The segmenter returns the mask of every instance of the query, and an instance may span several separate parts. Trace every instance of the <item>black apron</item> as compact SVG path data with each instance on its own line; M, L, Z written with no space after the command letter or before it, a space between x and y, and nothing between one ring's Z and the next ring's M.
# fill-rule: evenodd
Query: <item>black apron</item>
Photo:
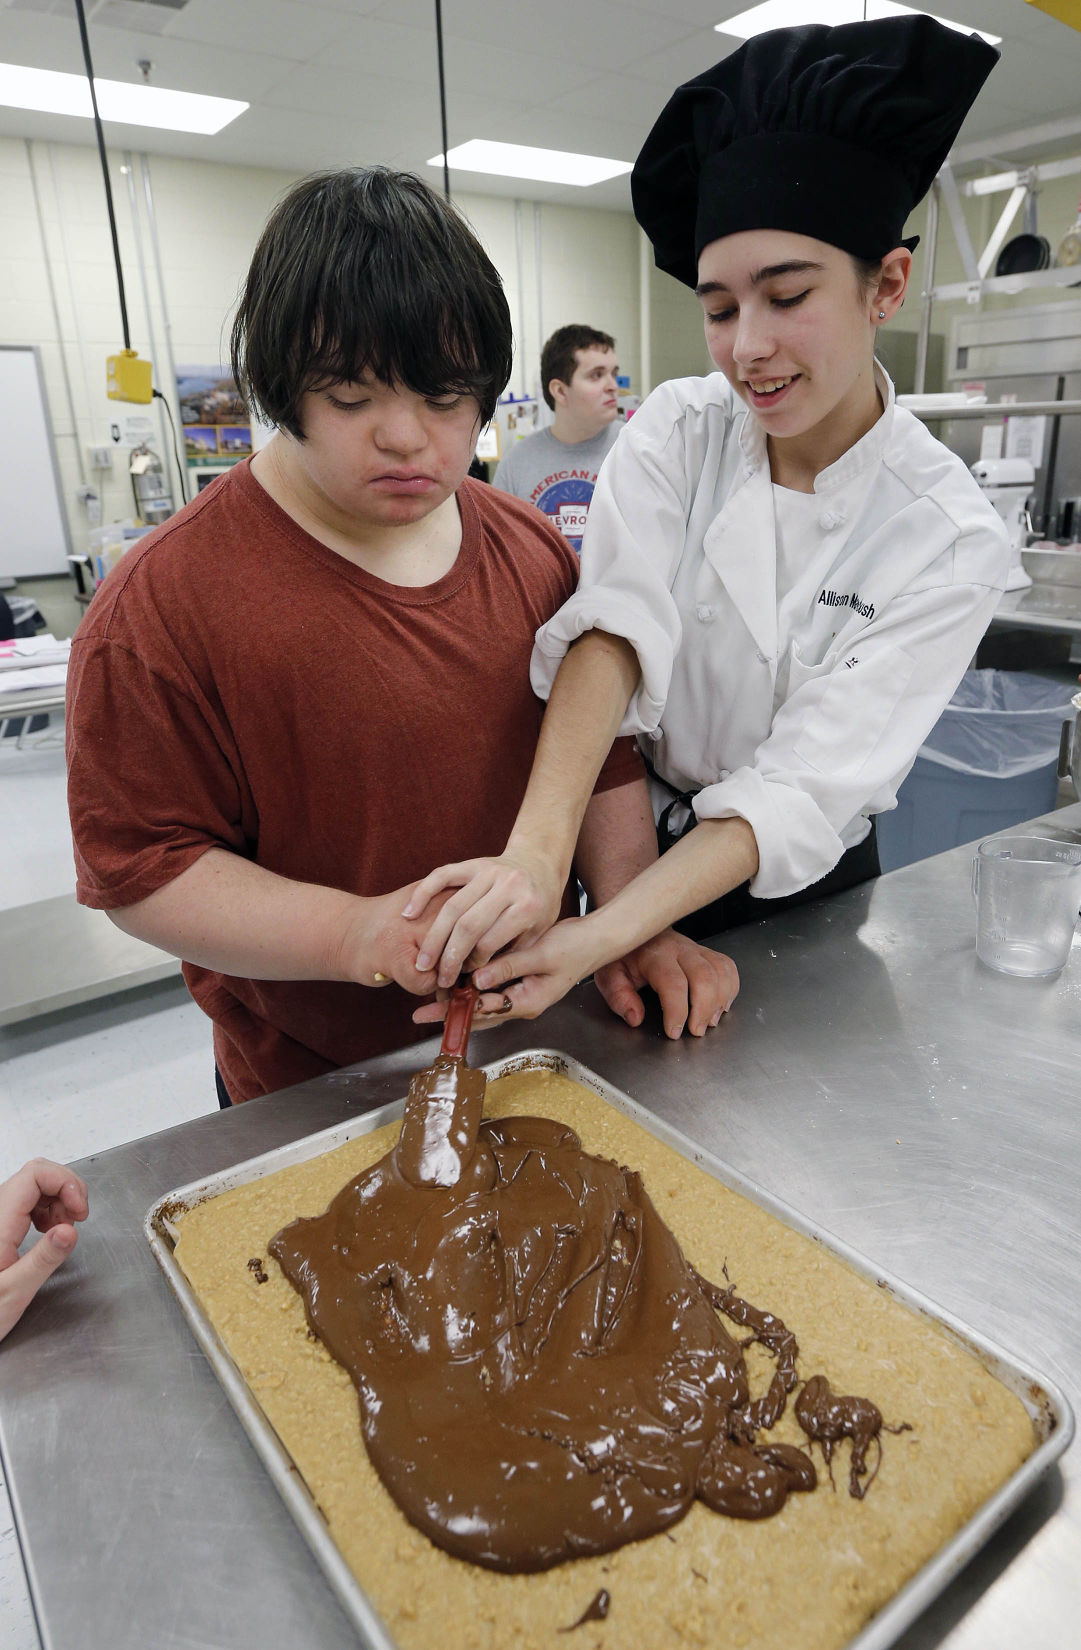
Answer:
M790 908L842 891L878 877L881 870L878 856L876 823L872 816L869 833L861 842L846 850L835 866L818 881L789 895L762 899L749 894L749 880L673 924L678 931L696 940L702 940L747 923L761 920ZM663 810L657 824L658 847L662 855L699 823L692 805L697 792L681 792L657 773L644 753L643 761L648 773L673 799ZM678 831L672 824L673 813L680 804L688 810L688 819Z

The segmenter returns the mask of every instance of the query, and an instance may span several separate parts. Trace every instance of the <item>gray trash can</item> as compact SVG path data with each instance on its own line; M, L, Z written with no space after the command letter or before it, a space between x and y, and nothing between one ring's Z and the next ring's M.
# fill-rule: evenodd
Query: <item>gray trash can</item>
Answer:
M897 809L878 816L879 856L884 872L1015 826L1054 809L1058 785L1057 765L1063 721L1074 717L1070 685L1036 674L985 669L968 671L921 750L911 771L899 789Z

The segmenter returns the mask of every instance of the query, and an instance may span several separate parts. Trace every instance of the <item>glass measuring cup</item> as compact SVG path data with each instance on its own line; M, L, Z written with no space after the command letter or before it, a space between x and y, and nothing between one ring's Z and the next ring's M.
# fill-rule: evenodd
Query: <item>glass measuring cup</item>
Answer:
M1081 845L1039 836L1010 835L991 838L980 844L973 865L973 893L977 902L977 957L991 968L1016 976L1047 977L1060 971L1068 960L1081 902Z

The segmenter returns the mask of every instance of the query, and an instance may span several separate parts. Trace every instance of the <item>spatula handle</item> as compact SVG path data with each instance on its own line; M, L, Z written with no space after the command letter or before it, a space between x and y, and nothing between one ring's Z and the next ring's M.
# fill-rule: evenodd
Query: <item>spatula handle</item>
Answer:
M465 1059L474 1010L479 994L473 985L452 987L447 1011L441 1047L442 1054L458 1058Z

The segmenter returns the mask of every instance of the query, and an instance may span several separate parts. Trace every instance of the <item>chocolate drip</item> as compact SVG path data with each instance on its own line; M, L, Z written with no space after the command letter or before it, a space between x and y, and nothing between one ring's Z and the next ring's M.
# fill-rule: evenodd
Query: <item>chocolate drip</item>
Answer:
M757 1440L757 1432L775 1425L796 1382L796 1338L779 1319L702 1278L690 1267L633 1171L585 1153L571 1129L537 1117L484 1122L454 1185L407 1179L401 1145L343 1189L322 1216L295 1222L272 1238L269 1249L304 1298L309 1324L356 1383L367 1450L387 1489L409 1519L446 1551L501 1571L536 1571L666 1530L684 1516L696 1497L729 1516L760 1519L779 1511L789 1493L815 1488L814 1462L795 1447ZM717 1314L745 1328L777 1361L767 1392L753 1398L743 1353Z
M768 1430L775 1426L784 1412L787 1396L797 1384L796 1362L798 1345L795 1335L773 1314L758 1309L737 1297L731 1285L723 1290L691 1269L701 1288L716 1309L737 1323L750 1328L752 1333L740 1344L745 1347L757 1343L762 1344L778 1361L768 1391L748 1406L743 1417L748 1439L758 1430Z
M855 1498L862 1499L877 1475L882 1459L881 1431L896 1433L912 1430L906 1422L894 1427L884 1427L882 1414L875 1404L866 1398L834 1394L825 1376L815 1375L808 1380L795 1403L795 1413L801 1427L810 1440L819 1442L832 1479L832 1455L837 1444L847 1436L852 1442L848 1492ZM875 1465L865 1483L861 1482L868 1472L867 1457L872 1441L878 1446Z
M600 1588L582 1615L572 1625L557 1629L561 1633L568 1633L590 1622L607 1620L611 1602L610 1594L607 1589Z

